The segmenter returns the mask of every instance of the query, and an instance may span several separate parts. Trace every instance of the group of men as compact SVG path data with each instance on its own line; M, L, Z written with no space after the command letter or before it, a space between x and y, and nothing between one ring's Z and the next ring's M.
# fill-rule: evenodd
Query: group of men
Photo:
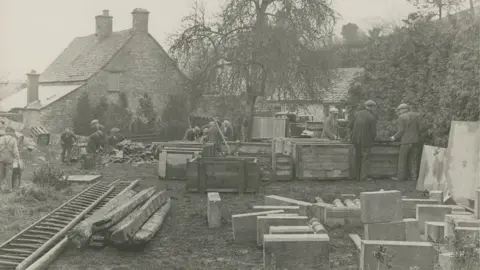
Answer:
M92 134L88 136L87 142L86 149L87 154L95 154L103 150L110 150L106 148L113 148L119 143L126 139L120 132L119 128L112 128L108 137L105 132L105 127L98 121L100 120L95 119L90 122L90 126L92 130ZM62 148L61 157L61 161L69 164L71 160L71 155L73 147L76 141L76 137L74 133L68 127L61 135L61 144Z
M234 141L234 131L230 121L224 119L223 123L217 120L213 120L201 128L197 126L187 129L186 134L185 132L184 140L202 142L214 142L219 146L222 142L224 138L226 142L227 141Z

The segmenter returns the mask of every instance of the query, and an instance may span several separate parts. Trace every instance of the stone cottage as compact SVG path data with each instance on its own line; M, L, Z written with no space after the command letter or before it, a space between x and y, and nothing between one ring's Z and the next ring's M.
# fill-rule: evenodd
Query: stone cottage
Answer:
M113 19L108 10L104 10L102 15L95 16L95 34L75 38L69 45L41 75L32 70L28 75L28 86L6 98L0 102L0 111L7 112L17 112L23 114L25 128L42 124L52 133L58 133L66 127L71 127L73 118L76 112L78 101L86 92L93 106L103 97L107 97L109 102L118 102L126 100L129 108L134 112L138 107L138 100L146 93L151 97L154 105L160 115L170 93L179 93L188 86L189 80L167 53L148 31L148 21L149 11L138 8L132 11L133 23L131 29L113 32Z

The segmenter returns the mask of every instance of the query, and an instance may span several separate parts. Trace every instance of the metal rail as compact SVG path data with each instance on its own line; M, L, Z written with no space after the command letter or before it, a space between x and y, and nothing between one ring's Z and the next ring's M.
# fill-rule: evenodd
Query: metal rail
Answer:
M99 182L88 187L83 191L30 226L0 245L0 269L15 269L20 266L20 270L32 263L37 258L47 252L49 248L61 241L66 232L79 221L84 217L88 216L100 208L131 184L131 181L122 182L118 180L112 183L107 183Z

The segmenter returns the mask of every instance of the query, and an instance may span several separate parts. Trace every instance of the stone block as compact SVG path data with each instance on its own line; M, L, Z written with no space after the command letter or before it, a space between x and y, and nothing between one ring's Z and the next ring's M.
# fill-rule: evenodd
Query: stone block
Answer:
M257 216L257 245L260 246L263 244L263 239L265 234L268 234L270 230L270 226L303 226L308 224L308 216Z
M300 207L297 205L256 205L258 206L253 206L252 210L255 211L261 211L280 210L284 210L285 213L295 213L300 214Z
M298 214L294 213L280 213L276 214L267 214L267 216L299 216Z
M448 253L441 253L439 256L439 258L438 263L441 270L454 270L453 265L454 267L454 253L450 252L446 252Z
M427 240L437 242L442 241L444 237L445 223L445 222L428 221L426 222L425 223L425 235Z
M480 188L477 188L476 191L475 209L475 215L477 219L480 219Z
M466 238L476 239L476 241L479 241L480 239L480 227L457 227L454 229L458 237L460 237L460 239L468 239Z
M443 193L444 195L443 191L437 190L433 190L429 192L429 198L432 199L436 200L440 203L438 204L443 204L443 200L444 198Z
M393 270L407 270L411 267L417 266L420 269L433 269L438 259L437 251L432 243L426 242L389 241L363 240L361 245L360 264L360 270L384 270L388 269ZM393 256L390 262L392 268L388 268L386 265L380 264L379 268L377 268L378 260L373 253L378 251L379 247L383 247L385 250L386 257Z
M265 235L263 248L264 264L264 269L268 270L279 269L307 269L330 270L329 254L330 250L330 240L328 234L268 234L270 235Z
M401 221L403 220L402 203L402 196L400 191L392 190L390 191L367 192L363 192L360 194L361 208L361 221L366 224L371 223L384 223L388 222Z
M270 230L269 233L272 234L312 234L314 233L313 229L309 226L270 226Z
M341 200L343 201L347 199L354 200L356 199L356 195L354 194L341 194L340 197Z
M421 204L425 205L426 204L431 205L435 205L440 204L437 200L433 199L404 199L406 198L402 199L403 215L404 218L416 218L416 205Z
M405 224L406 241L419 242L423 241L421 237L421 234L418 225L418 220L412 218L408 218L403 220Z
M219 228L221 225L221 220L222 216L221 211L221 200L220 196L218 192L208 192L207 214L208 224L209 228Z
M406 230L405 223L403 220L398 222L380 223L376 223L364 224L364 236L365 240L372 240L395 241L406 241Z
M416 216L419 223L419 227L421 234L425 234L425 221L436 221L440 222L445 220L445 215L452 214L454 209L458 211L464 211L464 208L459 206L445 205L428 205L419 204L417 207Z
M266 216L267 214L278 213L284 213L284 210L270 210L272 211L267 211L241 214L232 215L232 221L233 237L235 242L256 242L257 236L257 216Z
M449 214L445 215L444 221L445 225L444 233L444 237L453 237L454 235L454 231L453 229L455 224L457 224L457 220L473 220L474 216L471 214L467 212L460 214Z
M285 197L274 195L267 195L269 196L265 196L264 203L266 205L275 205L279 206L286 205L295 205L300 207L299 211L299 215L311 216L310 215L310 209L312 205L312 203L297 200Z

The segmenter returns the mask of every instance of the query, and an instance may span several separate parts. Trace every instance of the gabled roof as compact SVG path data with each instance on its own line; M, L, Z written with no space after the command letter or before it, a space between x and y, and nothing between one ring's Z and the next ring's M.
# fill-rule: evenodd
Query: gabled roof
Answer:
M39 100L31 104L27 104L27 87L15 93L0 101L0 111L4 112L8 112L13 109L17 108L24 109L41 109L49 105L70 93L78 88L83 84L76 84L72 85L56 85L52 86L42 85L39 86Z
M99 40L95 34L83 37L76 37L69 45L40 76L40 82L69 82L86 80L97 72L113 58L113 57L132 36L131 29L111 33L111 35L103 39Z

